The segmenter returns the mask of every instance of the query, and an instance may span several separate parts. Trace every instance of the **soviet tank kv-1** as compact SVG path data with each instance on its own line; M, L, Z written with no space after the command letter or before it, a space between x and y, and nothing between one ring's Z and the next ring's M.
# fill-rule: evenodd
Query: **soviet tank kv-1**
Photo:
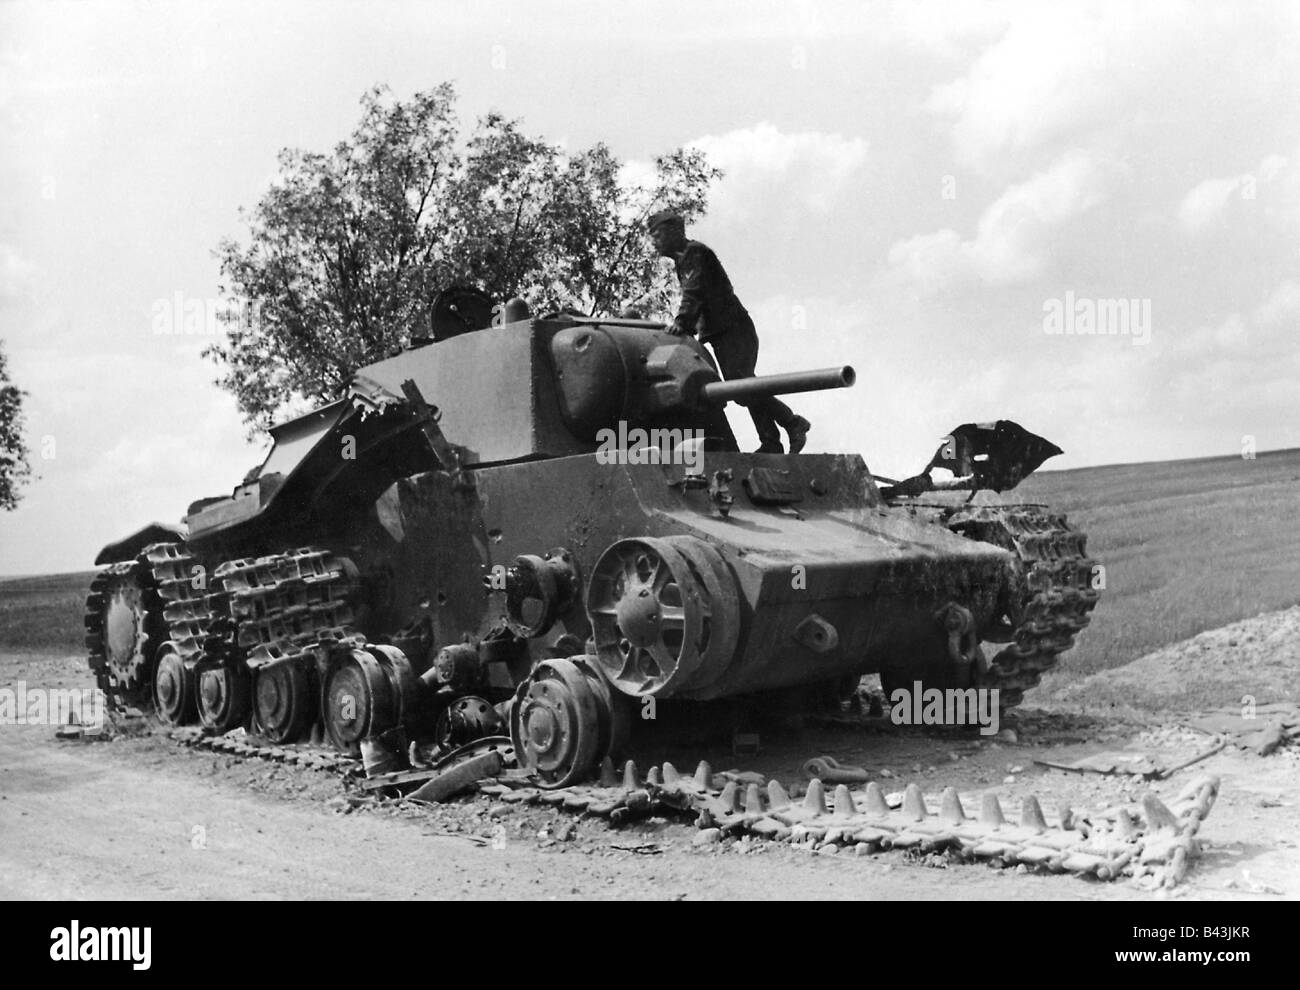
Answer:
M355 754L365 741L397 735L446 747L509 731L518 758L547 786L568 785L626 746L637 708L789 694L817 685L851 685L877 671L887 692L897 686L996 687L1008 708L1071 646L1098 599L1083 534L1044 507L954 496L942 490L1007 490L1058 450L1010 422L959 427L917 477L885 484L857 454L740 452L723 410L729 400L854 385L851 367L722 381L700 344L648 321L548 317L476 318L472 297L443 307L431 341L359 370L340 399L272 429L269 455L230 495L194 502L179 526L152 524L101 551L86 611L87 644L97 681L117 704L152 710L165 723L224 733L241 726L279 744L312 739ZM938 466L952 470L952 482L930 479Z

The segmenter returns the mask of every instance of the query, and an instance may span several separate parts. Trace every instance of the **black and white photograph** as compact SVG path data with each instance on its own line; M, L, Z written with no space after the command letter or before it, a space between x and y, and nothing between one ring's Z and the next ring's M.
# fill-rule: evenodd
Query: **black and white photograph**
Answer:
M1260 947L1230 911L1300 899L1300 3L1288 2L787 2L20 0L0 4L0 898L47 903L63 921L23 949L37 958L148 970L163 929L116 927L71 902L953 901L913 949L977 944L977 906L1080 901L1142 920L1088 936L1096 964L1192 963L1228 977ZM519 912L479 948L522 946ZM387 961L395 949L364 923L353 935ZM339 905L328 912L341 934L364 910ZM583 957L533 933L552 963Z

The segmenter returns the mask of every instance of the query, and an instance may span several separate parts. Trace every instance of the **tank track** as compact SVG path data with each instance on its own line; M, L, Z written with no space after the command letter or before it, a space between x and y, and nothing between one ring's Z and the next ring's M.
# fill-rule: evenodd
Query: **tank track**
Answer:
M244 759L254 758L273 762L291 764L308 769L325 771L345 775L356 771L359 765L356 759L346 754L322 751L319 747L302 744L292 745L275 745L238 732L220 736L209 735L199 726L186 726L171 730L167 737L188 748L226 754Z
M1202 851L1197 834L1218 797L1220 778L1206 775L1191 780L1168 805L1150 790L1139 803L1090 812L1060 805L1057 826L1050 825L1037 797L1030 794L1005 812L997 793L960 795L954 786L928 797L915 782L899 793L885 795L899 781L868 782L862 790L811 779L800 800L774 779L765 781L761 774L731 771L715 774L704 761L690 777L666 763L641 777L630 760L620 774L607 759L596 782L548 790L537 788L528 778L501 778L495 783L480 783L478 792L504 804L543 805L582 815L608 819L616 827L652 816L690 816L714 843L727 836L746 841L784 842L811 853L861 856L894 849L913 856L942 855L945 861L976 862L1048 873L1068 873L1106 882L1129 877L1148 887L1172 888L1184 880L1191 863Z
M197 660L206 655L219 655L223 654L220 622L225 613L221 594L209 592L206 576L211 570L182 544L151 544L144 552L163 602L163 616L168 626L169 638L186 661Z
M362 646L365 638L352 627L355 617L349 600L356 586L356 573L350 562L319 548L306 548L256 558L225 561L214 568L183 544L161 543L149 546L134 560L112 564L95 575L86 604L86 643L90 653L90 666L102 688L113 697L114 688L104 650L103 619L113 585L123 580L135 580L143 590L151 634L148 641L154 650L165 641L172 642L186 663L247 663L253 667L279 660L315 661L311 650L323 641Z
M965 537L993 544L1014 552L1020 565L1018 582L1006 600L1005 628L997 638L1008 643L992 659L980 680L981 686L998 689L1003 710L1019 705L1026 690L1036 687L1042 677L1074 643L1076 635L1087 626L1099 595L1092 585L1095 562L1086 555L1086 535L1070 526L1064 516L1033 505L965 506L945 520L949 529Z
M356 572L350 562L321 549L307 548L258 558L227 561L214 572L226 608L221 630L227 641L227 654L245 658L255 666L279 660L314 659L311 650L323 641L362 646L365 638L352 626L356 619L349 600L356 588Z
M185 659L223 660L245 657L266 661L301 655L322 639L360 643L363 639L350 625L355 619L347 600L356 582L350 563L318 548L308 548L251 559L236 559L219 564L211 574L211 590L204 591L206 582L195 582L196 569L206 566L180 544L155 544L145 550L162 598L167 604L163 612L173 641Z

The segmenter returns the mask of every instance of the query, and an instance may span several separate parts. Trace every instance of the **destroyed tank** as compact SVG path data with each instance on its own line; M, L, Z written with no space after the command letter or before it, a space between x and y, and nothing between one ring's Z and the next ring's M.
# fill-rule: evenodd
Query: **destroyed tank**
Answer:
M270 453L229 495L193 502L179 527L155 523L102 550L86 608L87 645L98 682L116 705L152 710L164 723L223 733L242 726L278 745L311 739L353 754L380 739L399 762L408 745L439 752L509 732L517 758L547 786L567 786L625 748L646 710L743 698L805 698L852 691L862 674L879 672L884 689L998 687L1003 708L1016 704L1086 626L1097 595L1083 535L1042 506L1001 504L974 493L1009 489L1058 449L1009 422L955 429L921 475L898 483L874 477L858 454L740 452L723 407L759 396L852 386L852 367L722 381L702 346L651 321L530 316L515 304L491 323L464 301L445 303L432 340L356 371L343 398L271 429ZM951 469L953 481L933 482L936 467Z

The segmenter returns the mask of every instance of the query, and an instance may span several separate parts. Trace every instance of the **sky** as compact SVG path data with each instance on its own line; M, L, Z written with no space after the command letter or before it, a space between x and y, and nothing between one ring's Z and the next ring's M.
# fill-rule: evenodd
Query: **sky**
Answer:
M692 235L714 247L760 331L759 374L852 363L859 375L853 390L793 397L790 405L813 421L808 450L860 452L875 472L896 477L920 470L946 432L964 422L1011 418L1065 449L1049 468L1238 454L1300 446L1300 3L608 3L341 3L282 0L278 3L7 3L0 6L0 333L15 383L28 392L26 424L36 478L16 511L0 514L0 575L86 570L100 547L154 520L177 522L193 499L228 492L263 455L200 353L208 335L159 333L159 313L218 296L215 245L246 233L238 211L253 207L274 177L281 147L327 150L357 123L361 93L382 82L400 97L453 80L465 123L493 109L522 120L528 132L573 149L604 141L634 168L679 145L699 146L725 173ZM743 444L757 443L744 416L731 415Z

